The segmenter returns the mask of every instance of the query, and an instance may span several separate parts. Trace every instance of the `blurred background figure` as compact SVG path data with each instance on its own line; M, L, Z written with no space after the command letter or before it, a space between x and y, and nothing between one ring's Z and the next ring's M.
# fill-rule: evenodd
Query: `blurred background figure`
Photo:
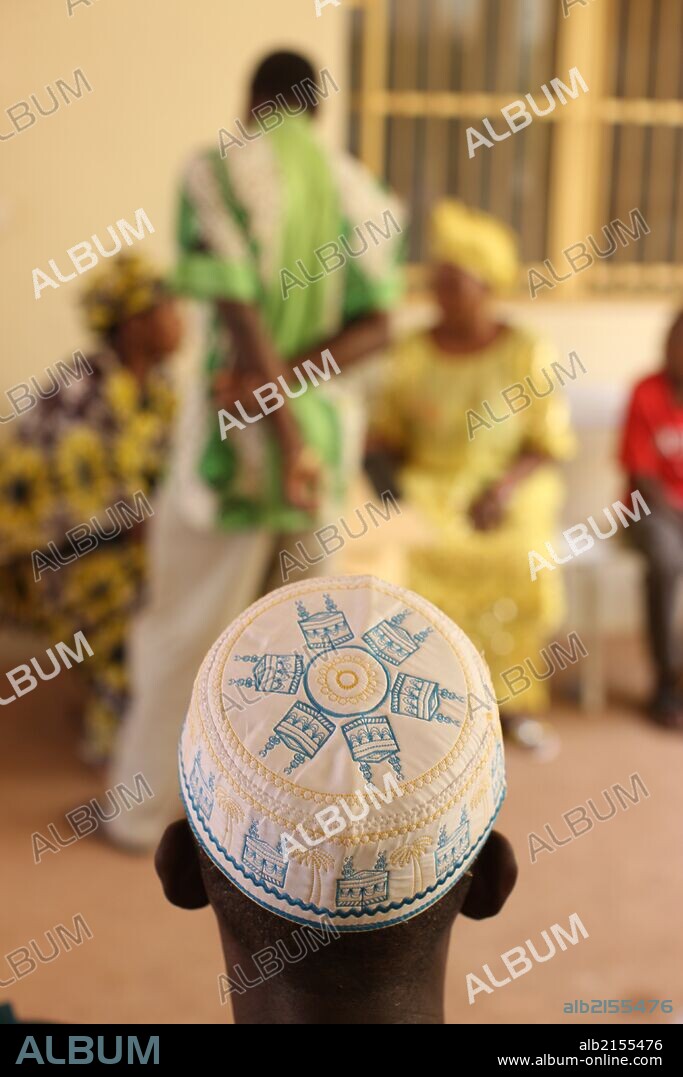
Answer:
M87 761L98 764L107 758L127 699L125 661L129 618L141 595L145 577L144 522L123 528L113 506L121 500L139 513L134 494L151 495L166 463L174 396L163 364L181 342L181 323L175 302L159 274L139 257L120 256L95 278L81 299L86 324L99 337L101 349L80 361L74 383L62 386L50 370L51 384L38 404L10 428L0 455L0 609L3 623L38 632L51 644L83 631L94 653L78 670L87 683L82 752ZM66 531L84 524L99 538L96 546L76 557ZM33 551L40 551L34 574Z
M326 149L313 125L319 98L331 90L305 57L281 50L261 60L250 81L246 127L251 137L197 153L186 168L179 201L177 283L182 292L201 303L205 329L201 359L189 386L180 422L179 457L153 524L151 539L153 570L149 602L135 627L132 658L133 700L112 767L112 785L141 769L155 790L155 798L109 824L110 835L124 845L152 848L179 810L176 745L199 662L225 625L262 594L281 584L279 552L339 515L349 481L360 468L363 433L345 384L307 384L300 365L307 359L324 368L323 349L329 349L340 374L389 341L388 310L400 297L401 277L398 268L402 247L397 234L369 243L364 231L369 220L384 228L386 212L401 217L398 201L383 189L367 169L345 153ZM271 385L284 402L261 416L252 389ZM321 272L315 254L331 244L343 254ZM277 120L255 135L258 109ZM313 576L333 572L329 559L306 570ZM285 288L284 267L300 281ZM226 430L219 422L219 407L228 414ZM242 420L238 402L257 425Z
M633 389L623 432L620 459L629 479L630 491L639 490L651 512L625 533L644 556L647 565L645 585L648 639L657 681L649 710L655 722L670 727L683 728L683 706L681 640L676 621L678 583L683 570L683 312L678 314L669 332L661 369L639 381Z
M492 217L453 201L442 201L433 212L431 285L441 316L432 330L411 336L397 351L374 429L400 461L402 492L428 525L431 536L410 550L408 561L409 586L430 599L456 621L484 653L491 670L507 737L549 758L558 742L548 725L538 720L549 704L545 682L535 677L517 703L510 702L510 684L501 677L505 671L530 659L538 664L539 650L563 618L562 585L558 572L547 572L531 581L527 554L555 536L564 487L555 464L569 456L573 446L567 410L552 374L553 351L530 330L501 320L494 296L514 283L518 269L515 238L509 229ZM500 393L518 385L529 403L508 408ZM516 405L522 397L514 390Z

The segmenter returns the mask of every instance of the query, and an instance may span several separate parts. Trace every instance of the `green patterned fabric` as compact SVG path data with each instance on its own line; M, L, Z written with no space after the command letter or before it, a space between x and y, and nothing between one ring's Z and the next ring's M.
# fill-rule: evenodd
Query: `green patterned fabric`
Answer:
M360 259L303 288L294 287L283 300L280 272L285 267L302 277L299 261L315 276L321 271L313 255L316 249L347 234L358 222L347 221L331 155L317 140L309 117L289 117L277 128L261 136L258 145L232 148L222 160L217 150L204 153L195 163L193 179L184 183L180 198L178 236L180 255L175 278L176 287L189 296L209 301L221 298L257 304L280 356L292 362L304 352L316 362L316 347L342 327L344 320L390 304L396 296L396 267L382 280L364 278ZM218 496L219 523L228 528L261 525L290 532L310 525L310 517L286 504L282 491L279 449L267 423L259 422L245 430L233 429L222 442L215 409L208 408L205 444L199 467L201 477ZM341 431L338 413L325 388L310 386L304 395L288 403L305 443L320 456L333 492L339 494L343 488ZM213 373L231 363L222 329L215 314L207 331L205 362L208 389ZM254 437L258 438L262 467L260 483L246 482L245 454L255 454ZM257 218L262 211L274 225L266 231ZM256 403L251 397L243 402L248 414L255 414ZM292 373L291 387L298 389L297 377Z

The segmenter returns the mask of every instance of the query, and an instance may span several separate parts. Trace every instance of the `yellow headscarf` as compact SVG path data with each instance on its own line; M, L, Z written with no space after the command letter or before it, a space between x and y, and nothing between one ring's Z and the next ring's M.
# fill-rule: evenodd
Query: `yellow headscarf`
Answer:
M113 260L91 278L89 285L83 291L80 302L83 309L87 326L96 333L102 335L106 334L128 317L145 312L155 306L168 293L162 277L152 265L138 255L123 254Z
M504 290L512 286L517 278L519 267L516 235L508 226L491 215L468 207L464 203L451 199L445 199L436 204L431 214L431 250L433 260L455 265L483 281L496 291Z

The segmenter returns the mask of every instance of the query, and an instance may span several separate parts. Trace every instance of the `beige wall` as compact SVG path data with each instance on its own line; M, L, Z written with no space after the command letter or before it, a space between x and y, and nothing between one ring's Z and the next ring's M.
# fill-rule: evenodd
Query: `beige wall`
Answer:
M73 85L73 70L81 68L93 90L0 145L0 242L1 246L0 303L4 347L0 392L88 342L78 320L76 302L81 278L34 298L31 271L54 258L66 275L65 251L96 232L104 242L107 226L122 217L132 222L136 208L143 207L156 230L141 246L155 258L167 261L172 257L175 188L178 172L189 151L215 140L219 126L234 130L234 118L243 113L245 80L255 61L272 47L290 47L307 52L315 66L326 66L344 91L346 15L331 4L316 18L314 0L259 0L245 4L234 0L94 0L90 7L79 3L69 18L67 0L21 0L3 10L4 31L0 48L0 134L12 131L5 109L35 93L46 109L51 101L44 87L62 77ZM325 102L323 125L328 138L342 140L343 91Z
M219 126L233 129L234 118L243 112L243 84L255 60L271 47L295 47L307 52L315 64L328 67L343 91L326 102L322 123L328 139L342 142L347 101L345 39L349 8L329 6L316 18L314 0L264 0L246 5L230 0L92 0L91 6L79 4L69 19L67 0L23 0L5 13L6 32L0 50L0 134L12 131L4 110L35 92L47 104L45 86L62 77L73 83L73 70L81 68L94 90L0 145L3 182L0 188L0 298L4 346L0 391L87 343L78 320L76 302L81 283L80 278L34 298L31 275L33 267L47 268L50 257L65 268L66 250L95 232L105 238L107 225L144 207L157 232L143 241L145 251L166 262L172 258L174 202L178 172L190 151L215 139ZM590 367L585 387L625 385L653 363L671 306L658 302L570 304L554 300L515 304L515 314L543 328L564 352L576 348Z

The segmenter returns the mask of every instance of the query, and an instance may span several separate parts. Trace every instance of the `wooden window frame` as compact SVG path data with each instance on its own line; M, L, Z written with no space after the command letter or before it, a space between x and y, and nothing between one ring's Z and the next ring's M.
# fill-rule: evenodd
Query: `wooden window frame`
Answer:
M557 77L564 78L572 67L578 67L590 90L571 103L571 107L556 109L546 117L534 117L534 123L552 123L558 125L551 152L547 258L565 268L562 250L599 232L610 220L600 220L600 201L605 192L601 179L601 156L619 124L683 128L683 101L675 99L621 98L605 96L610 52L615 46L619 0L596 0L588 8L576 7L558 20ZM383 174L387 117L467 118L478 125L485 116L494 117L514 99L514 91L505 94L416 91L391 91L387 89L389 0L343 0L347 8L361 12L361 44L360 85L349 103L358 121L359 158L377 175ZM683 266L676 263L606 262L595 263L588 273L575 275L550 294L556 299L596 298L670 295L683 289ZM526 286L527 270L533 266L542 270L542 262L527 264L518 294L529 294ZM410 277L420 280L420 266L412 266Z

